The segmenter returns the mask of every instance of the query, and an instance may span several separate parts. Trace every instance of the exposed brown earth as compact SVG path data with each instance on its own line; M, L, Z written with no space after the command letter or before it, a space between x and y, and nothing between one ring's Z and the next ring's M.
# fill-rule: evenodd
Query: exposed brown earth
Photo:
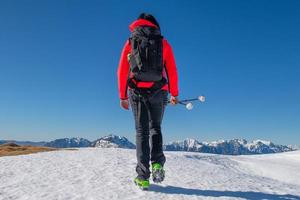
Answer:
M5 143L7 144L0 145L0 157L5 156L11 156L18 155L29 154L33 153L51 151L58 150L60 149L55 148L39 146L21 146L14 143Z

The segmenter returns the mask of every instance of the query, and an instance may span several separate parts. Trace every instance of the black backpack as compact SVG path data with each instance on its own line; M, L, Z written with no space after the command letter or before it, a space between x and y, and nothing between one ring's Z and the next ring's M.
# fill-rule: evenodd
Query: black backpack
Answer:
M163 65L163 47L162 40L163 38L159 29L154 27L146 26L139 26L133 31L129 39L131 46L132 51L128 56L128 60L130 64L131 71L134 75L134 79L137 81L150 82L157 82L162 80L163 76L162 77Z

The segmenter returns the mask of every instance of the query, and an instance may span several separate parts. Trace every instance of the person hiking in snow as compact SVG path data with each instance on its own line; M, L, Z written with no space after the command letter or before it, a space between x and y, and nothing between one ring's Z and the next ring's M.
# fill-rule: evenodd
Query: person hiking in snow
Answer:
M178 76L174 57L171 46L162 36L160 31L160 27L156 19L151 14L142 13L129 27L131 33L130 37L126 42L121 54L118 70L118 83L120 102L121 107L128 110L130 105L135 119L136 137L136 150L137 162L136 171L138 175L134 180L135 184L144 189L148 189L149 186L150 168L149 162L151 161L152 169L152 177L154 182L162 182L165 176L163 167L165 163L166 159L163 152L163 142L161 129L161 125L165 108L168 102L168 90L171 95L169 102L173 105L177 104L178 88Z

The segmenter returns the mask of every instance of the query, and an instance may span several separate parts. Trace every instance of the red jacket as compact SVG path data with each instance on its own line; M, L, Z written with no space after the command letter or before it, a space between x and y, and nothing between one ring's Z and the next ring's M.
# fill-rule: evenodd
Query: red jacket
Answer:
M164 67L163 76L168 79L168 83L161 89L168 90L174 97L178 96L178 78L176 65L172 49L170 45L165 38L163 41L163 60L165 68ZM129 76L132 78L133 74L128 75L130 67L127 56L131 51L131 47L128 40L127 40L122 51L117 74L118 74L118 81L119 95L120 99L127 99L127 81ZM148 21L143 19L140 19L133 22L129 27L131 33L136 27L141 26L152 26L156 27L157 26ZM150 88L153 84L153 82L138 82L137 86L141 88Z

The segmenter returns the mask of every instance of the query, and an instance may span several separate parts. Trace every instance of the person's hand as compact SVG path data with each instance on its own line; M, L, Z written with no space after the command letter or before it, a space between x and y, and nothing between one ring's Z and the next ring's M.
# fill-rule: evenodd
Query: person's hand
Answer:
M123 109L128 110L129 110L129 104L128 99L124 100L120 100L120 105Z
M170 99L170 103L171 105L175 105L179 102L178 101L177 97L171 96Z

